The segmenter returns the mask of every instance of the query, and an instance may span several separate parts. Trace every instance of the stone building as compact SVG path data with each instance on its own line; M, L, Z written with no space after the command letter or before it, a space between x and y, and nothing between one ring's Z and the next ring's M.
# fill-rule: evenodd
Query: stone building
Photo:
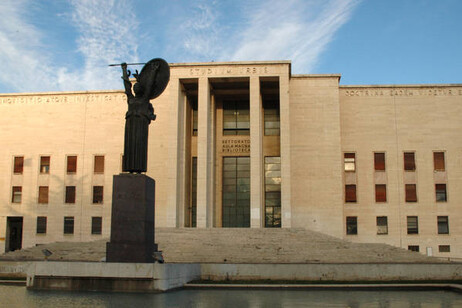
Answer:
M355 242L384 243L442 257L462 258L462 154L462 85L395 85L349 86L339 85L340 75L293 75L290 61L171 64L171 80L164 93L152 102L158 119L150 124L147 174L156 180L156 227L224 228L229 227L274 228L306 228ZM0 252L56 241L88 241L108 237L110 230L112 176L121 172L126 98L122 90L108 91L0 94Z

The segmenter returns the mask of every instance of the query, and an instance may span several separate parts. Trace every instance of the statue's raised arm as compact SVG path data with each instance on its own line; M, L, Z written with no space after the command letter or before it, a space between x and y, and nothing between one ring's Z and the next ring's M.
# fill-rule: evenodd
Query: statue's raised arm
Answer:
M123 80L126 96L129 98L133 97L132 88L132 84L129 78L131 74L132 73L128 70L127 72L127 65L125 62L121 64L122 72L122 77L121 77Z

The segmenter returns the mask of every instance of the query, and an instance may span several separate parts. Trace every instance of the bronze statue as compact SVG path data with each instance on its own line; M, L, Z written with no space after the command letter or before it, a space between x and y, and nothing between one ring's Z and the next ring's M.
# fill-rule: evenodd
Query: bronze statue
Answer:
M135 77L137 82L133 86L134 96L132 92L132 84L129 78L131 74L130 70L127 70L127 63L121 63L123 74L122 79L123 79L125 90L127 96L128 108L126 115L123 164L123 172L138 173L147 172L147 158L148 128L151 121L157 119L154 113L154 109L150 101L158 96L163 92L167 85L169 80L170 74L168 63L162 59L157 58L151 60L145 64L140 73L136 72L133 76Z

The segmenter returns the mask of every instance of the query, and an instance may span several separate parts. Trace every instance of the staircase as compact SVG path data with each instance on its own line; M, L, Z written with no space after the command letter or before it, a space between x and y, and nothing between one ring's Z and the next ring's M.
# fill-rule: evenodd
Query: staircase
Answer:
M265 229L231 228L198 229L193 228L158 228L155 235L156 241L162 251L165 262L172 263L277 263L281 264L288 263L437 263L444 262L439 259L426 256L422 254L384 244L373 244L353 243L317 232L301 229ZM0 260L44 260L42 249L47 249L54 253L47 260L76 261L100 261L104 259L107 239L97 241L77 243L73 242L58 242L20 250L0 255Z

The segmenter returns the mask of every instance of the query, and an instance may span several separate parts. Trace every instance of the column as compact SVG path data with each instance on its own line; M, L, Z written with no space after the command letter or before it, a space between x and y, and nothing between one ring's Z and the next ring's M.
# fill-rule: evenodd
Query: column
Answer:
M212 151L208 148L212 146L212 115L210 93L210 85L207 77L199 77L198 94L198 125L197 148L197 227L200 228L212 227L211 220L212 216L210 210L208 210L211 205L211 200L210 200L212 193L210 192L212 181L211 175L212 159L211 155Z
M262 106L260 90L260 81L258 76L251 76L250 79L250 165L251 169L250 178L250 189L251 193L250 198L250 205L251 209L250 214L250 224L252 228L262 228L263 202L263 185L262 140L263 119L262 118Z
M168 143L169 151L170 155L169 160L168 180L170 192L168 193L167 200L167 218L166 227L184 227L184 202L185 188L184 184L185 170L185 120L186 98L181 88L180 81L177 79L170 82L171 92L174 93L171 101L175 101L172 111L176 116L172 117L176 119L170 123L170 136L176 139Z
M279 80L280 88L280 145L281 167L281 204L282 226L284 228L291 228L291 178L291 167L290 163L291 159L290 154L290 129L289 94L289 73L287 70L287 75L281 75Z

